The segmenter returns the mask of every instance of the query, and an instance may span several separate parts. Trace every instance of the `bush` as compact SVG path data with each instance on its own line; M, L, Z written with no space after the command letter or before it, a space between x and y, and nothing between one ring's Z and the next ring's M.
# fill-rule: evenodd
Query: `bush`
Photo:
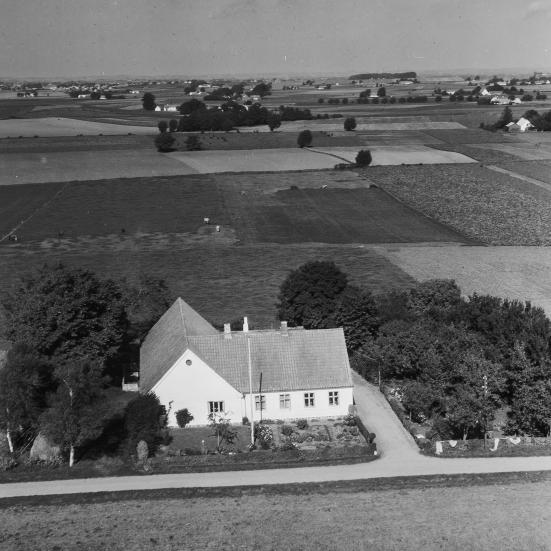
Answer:
M368 166L372 163L372 158L371 154L369 150L360 150L357 155L355 160L357 166L362 167Z
M168 127L168 123L164 120L160 120L158 123L158 128L160 133L164 133L167 131Z
M343 420L343 424L347 426L356 426L357 422L356 423L356 418L354 415L350 414L349 414L345 416Z
M266 425L260 424L255 425L255 440L259 440L258 441L262 449L269 449L273 442L273 433L271 428Z
M250 426L250 422L248 418L249 417L244 416L242 419L242 425L246 426Z
M185 143L187 151L198 151L202 149L202 145L200 140L198 136L193 135L189 135L191 136L188 136Z
M307 129L300 132L297 139L297 143L300 148L302 148L306 146L310 146L312 143L313 138L312 134L310 130Z
M0 472L4 472L14 468L17 466L17 461L11 457L7 456L1 456L0 459Z
M183 408L175 413L177 423L180 428L185 428L194 418L187 408Z
M357 125L356 121L354 117L347 117L344 122L344 130L349 131L351 131L355 129Z
M159 152L169 152L174 149L172 147L175 141L174 137L170 133L164 132L156 136L154 142L156 147Z
M281 433L286 436L290 436L292 434L294 430L292 426L288 425L283 425L281 428Z
M298 429L303 430L304 430L308 427L308 423L306 419L298 419L296 423Z

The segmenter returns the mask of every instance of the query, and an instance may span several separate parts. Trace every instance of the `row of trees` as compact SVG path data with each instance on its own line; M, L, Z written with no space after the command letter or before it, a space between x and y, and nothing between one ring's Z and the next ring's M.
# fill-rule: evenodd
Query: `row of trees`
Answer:
M133 450L137 439L145 439L152 447L156 443L163 425L163 410L155 397L139 397L130 403L119 389L122 378L137 370L140 341L169 304L168 290L162 281L142 277L136 286L97 277L91 272L58 265L54 267L45 266L32 276L24 280L14 292L1 298L7 317L5 338L14 343L8 354L6 363L0 371L0 426L7 438L11 452L25 441L42 431L67 452L72 466L77 452L84 452L90 444L108 436L102 444L111 450L115 447ZM136 412L143 411L152 414L142 428L136 424Z
M395 291L375 296L367 290L350 284L346 275L331 262L311 262L290 273L279 292L278 316L290 324L307 328L343 327L353 367L367 378L377 382L379 377L395 388L404 406L414 420L430 423L442 438L476 437L484 434L500 408L508 412L507 431L512 434L519 432L534 435L549 435L551 428L551 364L550 351L551 325L542 309L529 304L476 294L464 299L454 281L434 280L418 284L405 291Z

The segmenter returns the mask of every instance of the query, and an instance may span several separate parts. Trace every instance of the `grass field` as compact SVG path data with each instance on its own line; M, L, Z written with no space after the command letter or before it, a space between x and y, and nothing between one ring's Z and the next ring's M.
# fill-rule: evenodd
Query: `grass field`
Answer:
M506 169L525 176L551 184L551 160L541 160L543 161L531 162L502 162L499 166Z
M446 278L455 279L464 294L468 295L473 293L486 294L524 301L529 300L532 304L540 306L551 316L551 283L549 276L551 269L551 249L547 247L470 247L444 246L440 247L393 248L389 250L379 246L376 250L417 280L425 280L435 278Z
M248 492L210 497L170 497L140 498L139 494L122 502L91 499L48 505L16 505L0 511L0 547L15 551L32 549L141 550L194 550L198 549L297 550L342 549L410 550L465 549L491 551L538 551L547 549L551 535L549 503L551 496L551 482L545 480L529 483L509 482L505 479L492 485L431 487L431 480L424 481L425 487L405 484L359 491L349 487L344 491L296 489L293 493Z
M31 183L100 180L118 178L129 178L136 177L193 174L196 170L168 154L160 154L153 147L145 149L86 151L54 152L40 153L14 153L0 154L0 185L26 184Z
M493 245L551 245L551 194L543 188L477 165L463 164L459 165L390 167L370 167L362 172L372 182L382 187L415 208L471 237Z
M21 119L12 119L0 120L0 138L24 136L25 137L32 137L36 135L44 137L53 136L75 136L79 134L98 134L113 135L130 133L137 134L155 134L156 130L153 124L149 127L110 124L60 117L43 117L45 118Z

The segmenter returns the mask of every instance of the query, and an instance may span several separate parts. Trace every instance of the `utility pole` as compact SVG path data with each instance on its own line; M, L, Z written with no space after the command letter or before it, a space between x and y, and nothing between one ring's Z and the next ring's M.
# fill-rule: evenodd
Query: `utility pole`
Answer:
M251 432L250 437L251 435L251 445L254 445L254 404L252 388L252 372L251 349L250 337L251 336L247 335L248 360L249 387L250 397L250 416L251 414L250 420Z

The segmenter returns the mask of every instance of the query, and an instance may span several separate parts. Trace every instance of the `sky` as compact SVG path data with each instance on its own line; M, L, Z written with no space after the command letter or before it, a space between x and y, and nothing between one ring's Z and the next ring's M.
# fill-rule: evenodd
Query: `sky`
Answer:
M519 67L527 71L551 68L551 0L111 0L0 0L0 77L39 77L101 75L239 75L312 74L345 75L358 72L397 71L424 71Z

